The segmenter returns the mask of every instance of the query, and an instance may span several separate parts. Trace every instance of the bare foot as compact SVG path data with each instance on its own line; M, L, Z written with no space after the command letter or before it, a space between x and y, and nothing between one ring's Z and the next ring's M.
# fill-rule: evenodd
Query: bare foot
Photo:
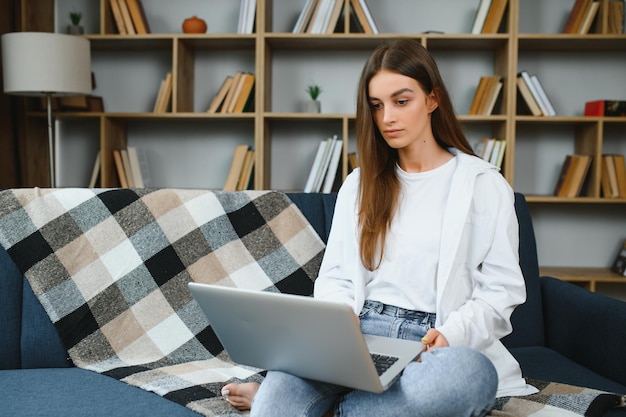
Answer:
M250 382L248 383L234 383L228 384L222 388L222 394L226 401L239 410L243 411L251 408L252 401L259 387L259 384L254 382Z

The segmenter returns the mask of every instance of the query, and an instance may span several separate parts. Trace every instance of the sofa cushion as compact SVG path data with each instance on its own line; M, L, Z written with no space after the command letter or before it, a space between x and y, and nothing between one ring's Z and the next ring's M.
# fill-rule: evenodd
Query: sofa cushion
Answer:
M23 303L22 308L23 314L22 321L21 344L21 368L56 368L73 366L61 339L58 332L35 295L28 281L24 278L23 283Z
M520 245L519 249L520 255L520 266L524 275L527 294L526 302L516 308L511 318L513 329L513 333L501 339L507 348L530 346L541 346L545 344L544 335L542 301L536 243L532 221L527 204L523 195L515 192L515 207L518 218L519 226Z
M22 302L22 286L23 276L4 248L0 246L0 335L0 369L15 369L20 367L20 345L21 323L22 312L21 308Z
M199 417L199 414L181 405L150 392L146 391L97 373L73 367L57 369L53 368L20 370L8 370L0 371L0 393L2 393L2 414L8 416L67 417L125 417L157 417L161 416L192 417Z
M626 387L607 378L593 372L581 365L569 359L555 351L546 347L534 346L530 347L512 348L510 351L519 362L524 376L540 380L557 382L579 386L583 385L590 388L621 394L626 394Z
M335 192L330 194L313 193L288 193L287 195L295 204L300 210L321 238L326 244L329 234L337 196Z

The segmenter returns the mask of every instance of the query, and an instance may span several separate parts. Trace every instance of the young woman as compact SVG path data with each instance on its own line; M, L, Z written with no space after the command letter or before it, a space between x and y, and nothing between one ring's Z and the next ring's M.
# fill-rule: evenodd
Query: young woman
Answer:
M339 192L329 239L315 288L314 297L350 304L358 315L363 333L425 341L427 348L420 361L410 364L396 383L381 395L303 379L280 372L269 372L260 387L248 384L227 386L231 403L246 409L254 397L251 416L321 416L330 409L334 416L486 416L497 396L526 395L537 391L523 380L519 365L499 340L511 331L510 317L515 307L525 301L525 287L518 261L518 227L512 189L495 167L475 156L462 131L436 63L426 49L417 40L396 39L378 47L365 64L358 86L356 132L360 166L347 177Z

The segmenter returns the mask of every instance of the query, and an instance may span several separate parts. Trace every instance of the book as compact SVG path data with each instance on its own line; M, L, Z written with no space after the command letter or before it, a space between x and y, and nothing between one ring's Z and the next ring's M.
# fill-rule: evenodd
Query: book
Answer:
M624 1L615 1L611 2L608 2L607 23L606 34L620 34L624 33L624 29L623 25L624 21ZM603 2L602 5L607 4Z
M228 75L225 78L220 88L212 100L207 110L208 113L215 113L219 111L221 106L228 91L232 85L233 80L233 76Z
M366 2L366 0L358 0L363 11L365 15L367 21L372 31L372 34L379 34L379 31L377 26L374 20L370 10Z
M128 33L125 27L125 25L121 10L119 5L118 0L109 0L109 3L115 24L120 35L127 35Z
M586 116L595 116L626 117L626 101L618 100L595 100L593 101L589 101L585 103L584 114Z
M608 198L615 198L619 197L619 187L617 183L617 174L615 170L615 165L611 155L607 154L603 154L601 157L601 188L603 197Z
M573 34L578 33L581 25L582 20L592 0L575 0L574 4L571 9L562 32L562 33L567 34Z
M614 154L613 157L615 167L616 177L618 188L620 198L626 198L626 167L625 156L621 154Z
M486 17L484 25L482 29L481 33L486 34L491 34L498 33L508 2L508 0L492 0Z
M321 188L321 192L325 193L329 193L332 191L335 181L337 172L339 168L339 164L343 148L343 140L336 140L330 156L328 169Z
M495 140L494 138L488 138L486 137L479 140L477 144L475 145L474 150L475 154L482 159L487 161L489 160L494 146Z
M100 184L98 184L98 180L100 173L101 164L100 151L98 151L96 155L95 161L93 167L92 172L89 183L88 184L88 188L93 188Z
M305 193L313 192L313 188L317 174L320 168L321 162L328 143L325 139L319 142L309 174L306 182L304 188Z
M491 4L491 0L481 0L479 5L476 11L471 31L469 32L472 34L478 34L482 33L482 31L487 15L489 9Z
M240 90L240 84L243 73L242 71L238 71L233 75L233 79L231 87L228 90L221 107L219 111L221 113L228 113L231 107L231 103L234 99L235 94Z
M240 113L246 110L251 108L254 101L254 95L255 75L250 73L246 73L242 75L242 80L240 89L237 95L236 100L233 100L234 104L232 108L232 113Z
M545 114L548 116L556 116L557 114L555 109L544 88L541 82L536 74L530 74L530 78L539 96L541 102L545 108L547 113Z
M522 76L518 75L516 81L520 95L532 115L537 116L542 116L543 113L536 100Z
M249 147L248 145L237 145L235 148L226 180L223 187L223 191L236 191L239 180L243 167Z
M328 10L333 0L318 0L316 4L311 17L308 24L305 32L309 34L320 34L323 20L327 10Z
M575 154L571 155L567 154L565 157L555 189L554 194L559 197L576 197L580 195L591 161L591 157L588 155Z
M600 5L600 1L593 1L588 7L585 13L582 18L580 26L577 33L580 34L587 34L590 30L597 13Z
M621 245L619 249L615 259L611 267L611 271L626 277L626 240L624 240Z
M329 34L334 33L336 27L342 14L342 12L344 5L344 0L334 0L334 2L328 21L325 26L325 30L324 33Z
M131 165L128 153L127 148L123 148L125 149L120 149L121 159L122 157L122 163L124 167L124 173L126 177L126 181L128 185L128 187L132 188L136 187L135 186L134 178L132 172Z
M540 109L541 109L542 115L547 116L549 115L548 105L543 101L535 83L532 81L531 74L526 70L522 70L518 73L523 77L524 81L527 86Z
M367 18L364 10L359 0L350 0L351 9L353 10L359 24L365 34L370 34L374 33L372 28Z
M348 155L348 166L350 170L353 170L359 167L358 157L356 152L349 152Z
M476 115L481 114L480 109L484 100L485 95L488 88L487 84L488 85L490 81L490 76L481 76L474 94L470 107L468 114L472 115Z
M113 152L114 163L118 177L119 182L122 188L128 188L127 176L125 172L121 154L121 150L115 149Z
M141 0L126 0L127 5L136 33L141 35L150 33L150 29Z
M172 72L168 72L165 77L161 82L160 86L155 103L154 107L153 112L158 113L162 113L167 111L171 97L173 80L172 77Z
M140 164L137 148L133 146L127 146L127 152L129 161L130 169L130 173L133 181L134 187L139 188L144 188L145 186L141 169L141 162Z
M309 23L319 0L307 0L303 8L300 13L292 31L292 33L296 34L300 33L304 33Z
M128 35L134 35L137 33L134 26L126 1L127 0L118 0L119 9L120 9L123 21L124 21L124 26Z
M255 157L254 150L248 149L237 184L236 190L239 191L248 189L252 175L253 169L255 162Z
M256 13L256 0L241 0L240 9L238 28L237 33L240 34L252 34L254 30L254 26Z

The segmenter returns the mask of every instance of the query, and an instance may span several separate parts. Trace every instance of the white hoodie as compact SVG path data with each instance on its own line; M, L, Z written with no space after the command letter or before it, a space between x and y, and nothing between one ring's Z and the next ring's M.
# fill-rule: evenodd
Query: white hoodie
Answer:
M497 396L527 395L538 391L523 380L519 364L499 340L512 331L510 317L515 307L525 301L526 295L523 275L519 266L519 238L513 191L496 167L479 158L451 149L457 160L457 166L452 179L447 205L444 211L436 281L436 327L446 338L451 346L467 346L482 352L493 362L499 377ZM324 257L315 286L314 297L350 304L357 315L362 309L368 272L360 261L357 237L357 228L359 169L347 177L338 194L332 225Z

